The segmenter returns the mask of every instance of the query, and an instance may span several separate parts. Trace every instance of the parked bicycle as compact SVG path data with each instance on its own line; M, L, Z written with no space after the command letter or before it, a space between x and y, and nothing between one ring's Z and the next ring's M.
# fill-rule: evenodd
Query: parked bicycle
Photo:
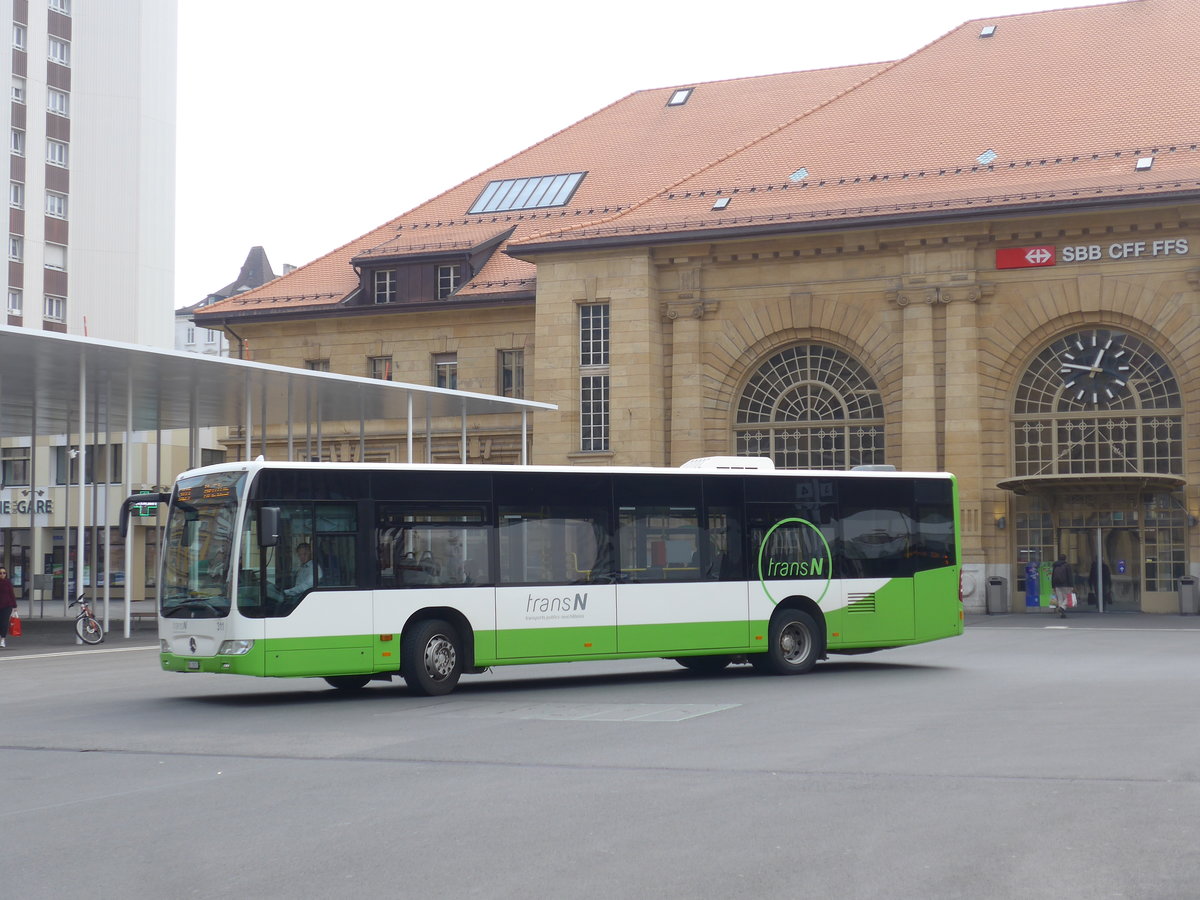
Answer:
M81 595L70 606L80 605L80 611L75 620L75 630L80 640L87 644L98 644L103 640L104 634L101 624L94 616L85 596Z

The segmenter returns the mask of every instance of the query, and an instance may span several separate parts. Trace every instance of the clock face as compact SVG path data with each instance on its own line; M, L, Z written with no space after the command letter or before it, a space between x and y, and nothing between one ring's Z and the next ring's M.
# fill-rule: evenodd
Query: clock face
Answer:
M1088 331L1069 336L1066 340L1066 348L1059 356L1059 371L1064 387L1064 396L1076 402L1097 407L1107 406L1118 400L1125 391L1131 369L1128 352L1122 345L1120 336L1100 331Z

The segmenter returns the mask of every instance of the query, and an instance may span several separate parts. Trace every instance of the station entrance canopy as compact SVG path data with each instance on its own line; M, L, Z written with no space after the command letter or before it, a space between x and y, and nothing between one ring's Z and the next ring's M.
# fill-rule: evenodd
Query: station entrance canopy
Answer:
M466 417L505 414L521 414L524 439L529 411L557 409L555 405L432 387L299 369L4 326L0 326L0 436L9 437L80 432L190 430L194 466L196 428L244 425L247 457L252 454L252 438L256 429L265 436L267 426L287 426L290 457L294 454L295 423L301 423L309 440L314 426L319 440L322 422L359 421L361 438L366 420L406 422L410 462L414 424L441 417L460 417L465 461ZM522 463L527 460L522 439Z

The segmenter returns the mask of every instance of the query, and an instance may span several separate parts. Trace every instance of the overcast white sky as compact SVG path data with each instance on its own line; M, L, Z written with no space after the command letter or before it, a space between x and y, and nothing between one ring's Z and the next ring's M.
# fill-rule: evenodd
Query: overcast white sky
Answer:
M303 265L633 91L689 83L896 59L908 55L967 20L1090 4L1073 0L748 0L707 4L669 0L608 0L590 4L545 0L339 0L180 0L177 201L176 306L191 304L232 281L251 246L262 245L277 273L284 263Z

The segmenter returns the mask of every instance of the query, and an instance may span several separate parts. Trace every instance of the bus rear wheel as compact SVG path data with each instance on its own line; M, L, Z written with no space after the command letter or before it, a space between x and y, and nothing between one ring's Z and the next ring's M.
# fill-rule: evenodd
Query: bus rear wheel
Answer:
M425 696L438 696L450 693L456 685L463 670L463 657L459 636L453 626L442 620L431 619L416 623L404 633L401 644L401 674L411 692Z
M813 617L808 613L795 609L786 609L777 613L770 622L768 633L768 648L766 653L752 655L751 660L755 667L761 671L781 675L802 674L811 670L821 655L822 633Z

